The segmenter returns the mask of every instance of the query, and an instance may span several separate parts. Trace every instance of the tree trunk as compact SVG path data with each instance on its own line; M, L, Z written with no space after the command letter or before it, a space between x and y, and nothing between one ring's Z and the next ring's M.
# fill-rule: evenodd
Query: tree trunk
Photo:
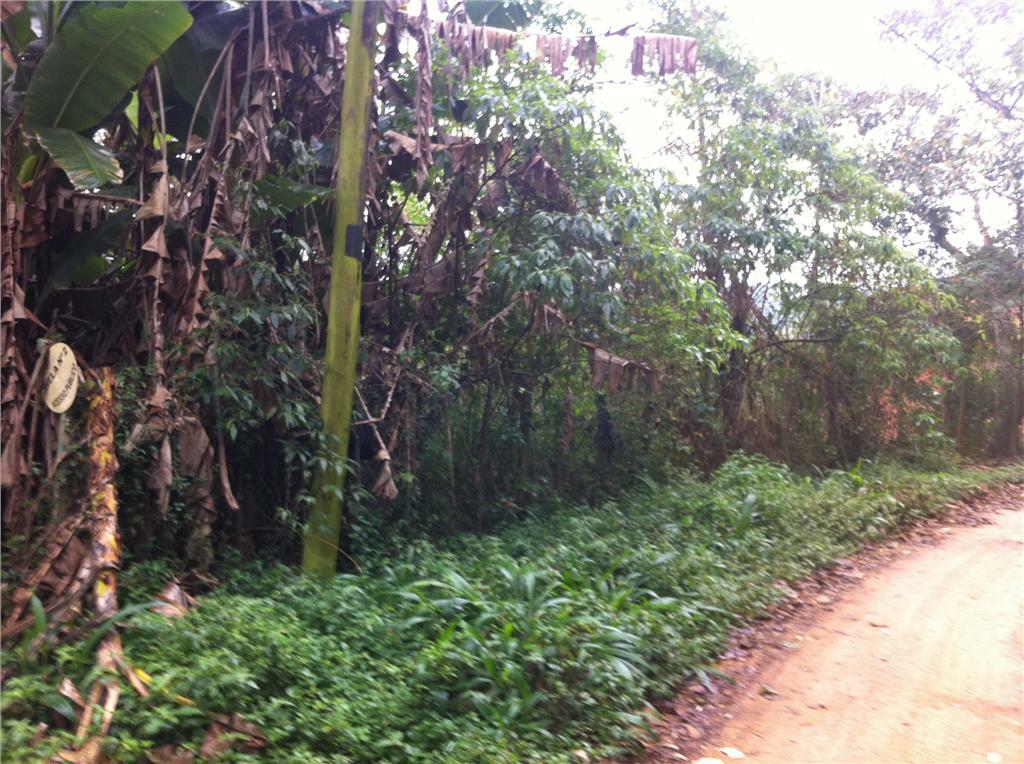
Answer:
M493 495L488 486L493 486L493 481L489 480L491 471L490 460L492 421L495 407L494 403L493 386L488 383L485 398L477 441L477 449L475 457L474 478L476 488L475 507L475 528L477 533L482 533L483 527L482 507L486 499Z
M561 494L567 483L571 452L572 441L574 432L573 396L571 391L566 393L563 402L563 412L558 441L558 455L554 468L554 485L556 493Z
M522 443L519 449L517 471L516 491L517 495L517 501L521 501L524 497L522 489L529 464L529 456L532 445L532 425L533 399L532 390L524 389L517 394L516 398L519 430L522 438Z
M103 368L92 373L96 387L89 404L88 427L90 446L88 485L88 510L92 537L88 558L79 575L93 578L92 603L97 620L104 622L113 618L118 612L117 587L117 571L120 561L120 548L118 542L118 510L115 481L118 466L114 443L114 374L110 368ZM93 708L100 707L103 712L99 732L102 737L107 734L120 694L120 683L114 676L122 659L122 647L119 633L111 628L99 643L97 650L97 665L108 674L94 684L78 727L77 736L82 739L89 733Z
M960 383L956 429L956 441L958 450L962 453L966 452L967 398L967 381L965 377Z
M744 447L746 430L743 413L743 407L747 384L747 356L741 349L732 349L719 378L719 397L721 409L726 450L730 452ZM728 290L726 299L732 317L731 328L740 335L747 336L750 299L745 284L734 282Z

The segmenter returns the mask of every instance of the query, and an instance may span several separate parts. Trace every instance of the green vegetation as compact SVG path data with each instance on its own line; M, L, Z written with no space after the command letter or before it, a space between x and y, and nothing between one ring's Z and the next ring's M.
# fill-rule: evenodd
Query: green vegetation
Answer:
M759 458L736 455L706 481L684 476L664 486L641 487L598 507L566 506L492 536L454 538L442 546L413 542L400 557L374 563L366 574L318 582L281 567L236 569L221 589L180 620L149 613L132 615L124 632L127 657L153 677L148 701L128 692L115 719L109 747L117 761L136 761L146 750L170 741L197 750L212 713L241 712L268 736L267 759L284 762L399 761L500 762L565 760L574 748L605 754L625 748L645 731L646 699L670 692L683 677L707 671L731 626L763 610L780 595L776 582L795 579L923 516L944 512L948 503L1007 481L1024 482L1022 466L926 473L892 465L865 465L812 480ZM63 675L83 684L94 670L88 644L58 650L45 664L9 682L4 692L5 760L39 761L43 752L27 745L37 722L70 710L55 689ZM161 588L168 570L153 564L134 569L127 584L136 597ZM224 761L248 761L252 757L236 751Z
M245 2L6 0L0 12L3 138L0 148L0 336L4 758L35 761L58 749L83 762L101 745L117 760L173 759L175 746L228 747L218 715L244 714L230 758L282 761L554 760L582 746L596 754L629 747L643 733L648 701L710 663L729 628L771 602L779 579L791 579L982 486L1021 477L1020 468L960 469L961 458L1019 458L1024 420L1024 76L1019 43L1020 5L1006 0L949 0L883 20L893 44L912 46L963 86L959 92L856 92L823 76L791 76L743 51L720 11L666 0L636 4L637 24L622 31L656 67L633 65L637 90L662 106L664 146L630 147L601 103L606 82L629 72L584 2L451 2L443 17L410 17L405 3L380 4L372 58L345 49L358 15L349 0ZM46 357L52 342L67 342L83 369L115 375L113 444L89 431L90 384L63 416L45 407ZM185 619L169 621L148 610L173 577L201 601ZM298 577L304 535L326 539L309 561L326 580ZM341 109L357 89L346 60L376 84L359 110ZM339 151L340 136L367 133L366 156ZM324 384L340 354L356 375ZM330 312L348 315L347 341L328 328ZM660 150L665 166L645 170L635 153ZM65 678L108 710L78 703Z

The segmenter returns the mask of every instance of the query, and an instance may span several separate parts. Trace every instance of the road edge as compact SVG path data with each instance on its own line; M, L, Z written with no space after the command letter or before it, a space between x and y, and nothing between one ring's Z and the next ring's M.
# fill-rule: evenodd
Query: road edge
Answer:
M810 627L832 610L849 593L859 588L865 579L882 571L896 560L916 549L940 543L953 527L970 527L990 524L989 516L997 510L989 506L1007 497L1024 499L1024 484L1008 482L997 486L981 488L965 499L946 505L947 511L923 518L878 541L869 543L850 556L838 559L796 582L777 582L784 597L763 614L733 631L728 637L726 647L716 659L715 668L736 683L709 674L706 682L691 679L678 689L673 697L653 702L661 717L651 721L654 735L643 744L643 750L633 761L643 764L660 764L664 762L692 761L704 755L704 747L730 719L730 711L740 696L748 692L768 669L787 656L789 650L779 636L788 631ZM761 692L770 693L772 688L762 687Z

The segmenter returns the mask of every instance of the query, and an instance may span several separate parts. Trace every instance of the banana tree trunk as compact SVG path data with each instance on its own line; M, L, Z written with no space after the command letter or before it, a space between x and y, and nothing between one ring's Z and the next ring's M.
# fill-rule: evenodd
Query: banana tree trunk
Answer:
M96 386L90 401L87 421L90 441L88 487L89 515L92 528L92 538L88 560L80 575L96 576L93 586L93 609L98 620L109 621L118 613L117 572L121 557L118 539L118 506L115 481L118 466L114 443L114 372L109 368L102 368L90 373ZM118 669L122 654L121 638L116 629L110 629L97 645L97 663L106 675L94 683L76 734L82 740L90 731L94 708L102 708L102 717L99 732L101 737L107 734L121 691L119 681L114 675ZM87 744L95 747L95 740Z

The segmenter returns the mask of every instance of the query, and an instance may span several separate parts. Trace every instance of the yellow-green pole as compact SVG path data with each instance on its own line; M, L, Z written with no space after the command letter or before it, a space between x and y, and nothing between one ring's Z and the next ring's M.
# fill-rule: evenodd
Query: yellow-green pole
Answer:
M336 184L335 219L322 408L324 430L335 451L335 462L342 465L347 456L359 342L362 240L368 129L376 47L377 1L357 0L353 2L342 100L339 145L339 165ZM335 572L341 532L344 472L318 470L314 482L314 503L305 531L302 567L306 574L329 577Z

